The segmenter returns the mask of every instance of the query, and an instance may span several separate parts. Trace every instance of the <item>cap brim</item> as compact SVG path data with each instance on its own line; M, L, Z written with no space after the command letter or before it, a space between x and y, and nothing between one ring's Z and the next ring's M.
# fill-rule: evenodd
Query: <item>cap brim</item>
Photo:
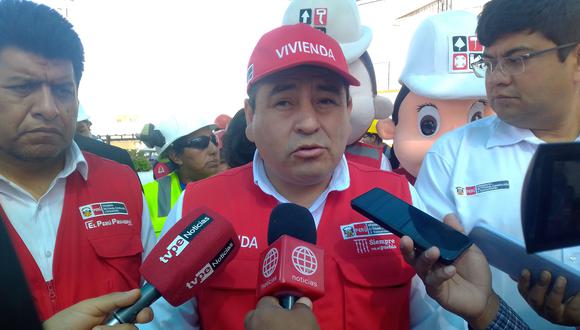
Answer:
M307 65L315 66L325 68L338 74L351 86L360 86L359 80L349 73L332 66L325 62L315 61L305 61L299 62L289 63L283 66L277 67L265 72L248 83L247 89L248 93L252 86L265 78L277 73L300 66Z
M459 75L449 77L449 74L444 77L434 75L409 75L400 81L403 84L408 87L410 91L421 96L433 99L465 99L486 98L485 80L480 78L466 74L457 74Z

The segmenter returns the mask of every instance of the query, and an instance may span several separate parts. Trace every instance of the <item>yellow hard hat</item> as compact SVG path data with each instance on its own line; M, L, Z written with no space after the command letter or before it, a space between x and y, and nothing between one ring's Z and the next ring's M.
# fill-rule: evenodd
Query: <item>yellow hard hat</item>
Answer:
M378 120L374 118L370 126L367 131L367 133L371 133L378 134L377 127Z

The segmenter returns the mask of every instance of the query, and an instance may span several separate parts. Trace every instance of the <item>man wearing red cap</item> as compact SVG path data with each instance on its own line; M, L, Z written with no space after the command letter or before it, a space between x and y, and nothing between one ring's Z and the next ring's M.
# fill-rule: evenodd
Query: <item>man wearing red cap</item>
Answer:
M337 42L325 34L306 25L299 24L278 28L264 35L257 44L249 61L247 77L247 90L249 97L245 102L245 112L248 125L245 134L258 146L253 162L188 186L167 218L164 233L180 217L198 205L204 205L217 210L232 222L240 238L242 249L226 269L203 287L193 303L178 307L184 316L183 320L165 316L170 306L162 301L153 305L157 328L189 329L199 324L204 329L243 329L244 315L256 306L256 288L260 252L267 248L267 231L271 211L278 203L291 202L309 208L317 227L318 246L325 250L325 296L314 302L313 311L322 329L434 329L449 326L438 305L427 297L420 281L402 258L397 237L379 227L351 209L350 200L378 185L411 203L414 198L408 183L402 176L347 162L344 153L350 131L349 117L352 105L347 87L360 84L348 71L348 65Z

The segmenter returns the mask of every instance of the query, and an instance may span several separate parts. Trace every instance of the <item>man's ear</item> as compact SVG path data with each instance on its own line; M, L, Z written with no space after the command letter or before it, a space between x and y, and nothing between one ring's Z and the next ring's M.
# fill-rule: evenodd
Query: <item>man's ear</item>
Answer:
M180 166L184 165L183 164L182 158L177 155L177 153L173 150L169 150L168 154L168 158L174 163Z
M574 78L576 82L576 83L580 84L580 44L576 45L573 55L575 56L575 67Z
M249 102L249 98L244 101L244 112L246 120L246 127L245 132L246 136L251 142L255 142L253 131L253 121L254 113L255 109L252 108Z
M349 117L352 112L352 105L353 107L352 97L349 95L347 102L347 108L349 115Z

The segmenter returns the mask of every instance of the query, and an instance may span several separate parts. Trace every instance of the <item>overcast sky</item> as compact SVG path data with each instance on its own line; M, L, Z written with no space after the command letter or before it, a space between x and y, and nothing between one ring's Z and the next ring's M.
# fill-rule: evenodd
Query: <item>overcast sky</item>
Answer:
M229 0L217 1L167 0L161 1L141 0L40 0L55 7L64 1L70 5L69 16L84 44L86 55L86 68L80 87L80 99L91 117L94 132L98 134L109 133L135 133L147 122L153 122L173 113L188 113L203 112L213 118L221 113L233 115L242 106L245 96L245 81L246 65L254 45L262 34L280 25L289 0ZM397 13L392 8L398 1L389 1L388 3L363 5L361 9L361 22L373 29L374 37L369 51L375 62L379 62L393 52L404 54L412 31L408 31L408 37L404 35L394 36L389 33L390 22ZM135 117L136 121L119 125L116 121L120 115ZM380 77L386 82L383 72L386 68L379 63ZM479 3L483 0L457 0L453 2Z

